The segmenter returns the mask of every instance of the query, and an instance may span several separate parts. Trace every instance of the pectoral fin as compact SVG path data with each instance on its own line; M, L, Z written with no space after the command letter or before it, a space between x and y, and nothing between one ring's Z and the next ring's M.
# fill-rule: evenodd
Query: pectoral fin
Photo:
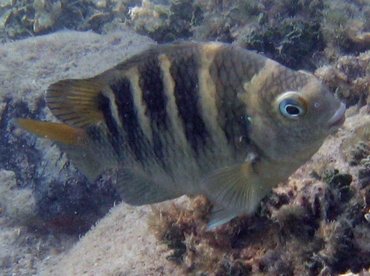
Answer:
M239 215L239 213L232 210L225 209L219 206L214 206L212 210L210 218L208 222L207 229L208 230L212 230L228 222L234 218Z
M210 228L214 228L227 222L234 217L242 213L246 214L251 213L255 210L262 197L265 196L265 190L261 189L259 179L253 167L252 162L247 162L243 164L225 168L217 171L204 179L202 183L202 189L204 193L211 201L214 205L219 206L212 213L209 225Z

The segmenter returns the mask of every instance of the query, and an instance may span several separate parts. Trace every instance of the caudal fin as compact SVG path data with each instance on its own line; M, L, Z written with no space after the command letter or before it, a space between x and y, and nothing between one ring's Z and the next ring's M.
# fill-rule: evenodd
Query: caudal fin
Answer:
M93 181L105 170L111 166L113 157L107 147L104 147L106 141L92 141L84 129L80 128L72 127L66 124L61 123L45 122L28 119L16 119L15 124L21 128L40 137L49 139L57 143L61 150L67 153L68 157L72 160L73 164L91 181Z
M79 128L75 128L63 123L58 123L38 121L36 120L19 118L15 120L15 124L19 127L23 129L40 137L49 139L56 142L68 145L77 145L82 144L85 139L86 141L86 134L84 130Z

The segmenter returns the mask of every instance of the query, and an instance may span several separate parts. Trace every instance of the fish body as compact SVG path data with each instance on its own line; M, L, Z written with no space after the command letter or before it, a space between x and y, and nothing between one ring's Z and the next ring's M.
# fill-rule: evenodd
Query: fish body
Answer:
M232 45L217 43L195 43L189 42L154 47L121 63L109 70L90 79L74 80L62 80L48 87L46 98L48 106L52 112L62 123L41 122L25 119L18 119L19 126L38 135L55 141L64 150L75 165L92 181L106 170L113 169L117 174L117 189L125 202L135 205L154 203L184 195L205 194L214 205L212 216L209 225L212 228L224 223L236 216L253 212L262 198L280 182L286 179L318 150L327 135L340 126L344 119L345 106L341 103L310 73L291 70L266 57Z

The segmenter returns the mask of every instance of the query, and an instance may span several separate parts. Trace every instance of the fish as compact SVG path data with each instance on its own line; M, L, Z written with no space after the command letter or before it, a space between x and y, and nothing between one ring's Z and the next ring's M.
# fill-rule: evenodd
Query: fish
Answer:
M92 78L61 80L48 86L46 97L47 106L60 122L49 122L18 118L16 122L19 127L40 137L54 141L89 181L95 181L102 173L109 172L116 176L115 188L124 202L136 206L156 203L186 195L190 196L205 195L213 205L207 227L212 230L241 215L250 215L256 210L261 200L309 159L319 149L326 137L337 130L345 120L345 105L336 98L321 81L309 72L292 70L260 54L234 45L215 42L189 42L158 45L129 58L110 69Z

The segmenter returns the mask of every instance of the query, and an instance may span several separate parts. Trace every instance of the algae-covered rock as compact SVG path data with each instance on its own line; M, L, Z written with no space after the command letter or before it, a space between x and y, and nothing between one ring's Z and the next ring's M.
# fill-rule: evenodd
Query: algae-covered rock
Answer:
M198 16L197 12L202 12L192 2L194 1L180 0L171 0L168 5L159 4L155 4L148 0L143 0L141 6L131 7L129 12L130 18L130 23L137 32L144 34L146 34L158 42L167 42L190 37L192 33L191 27Z
M98 1L82 1L65 0L61 1L57 0L22 0L13 2L5 1L0 7L0 41L6 41L28 37L34 35L39 35L65 29L80 30L94 30L100 32L104 29L106 23L111 23L118 20L122 24L128 15L128 6L136 4L140 1L130 0Z
M342 56L331 65L326 65L317 69L314 74L324 81L339 97L349 105L359 104L360 107L366 104L370 105L370 51L366 51L356 56Z
M111 1L93 0L82 2L67 0L25 0L13 2L5 0L0 8L0 39L4 41L52 32L66 28L76 30L92 30L101 33L124 26L130 26L139 33L147 35L158 42L169 42L181 39L206 40L216 40L226 42L235 42L242 46L256 50L276 59L291 67L297 68L314 69L341 56L342 52L355 54L369 49L370 25L369 21L370 5L367 1L323 0L310 1L306 0L282 1L273 0L253 1L239 0L235 1L199 0L115 0Z
M321 24L323 36L328 48L332 48L335 51L340 50L348 52L355 50L357 51L369 49L370 46L368 38L368 32L370 31L368 22L369 4L367 1L353 1L331 0L325 0L322 12L323 15ZM337 56L340 54L336 53L334 54Z
M312 57L313 53L323 49L323 43L320 31L320 26L318 23L299 20L285 20L282 24L276 25L265 26L250 30L243 36L238 38L238 44L246 48L262 52L274 59L292 68L300 68L304 67L308 68L314 64L309 65L309 59Z

